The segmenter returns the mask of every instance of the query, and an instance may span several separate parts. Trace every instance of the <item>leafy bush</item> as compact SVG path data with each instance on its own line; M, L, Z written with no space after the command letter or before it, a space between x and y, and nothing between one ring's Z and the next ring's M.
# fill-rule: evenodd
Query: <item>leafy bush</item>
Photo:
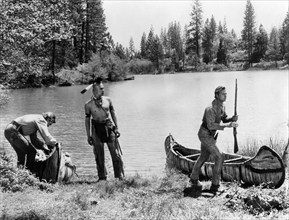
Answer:
M14 166L10 157L9 157L5 154L1 153L0 156L0 185L3 191L11 191L13 192L22 191L28 187L37 187L42 190L51 191L53 191L53 185L48 183L42 182L37 178L28 170L22 167L18 168Z
M153 73L155 72L155 68L152 62L148 60L144 59L134 59L132 60L126 64L127 67L130 72L136 75L147 74Z
M6 220L12 219L17 220L47 220L52 219L48 217L48 216L40 214L33 210L29 210L31 211L23 212L19 215L15 216L11 216L11 217L4 212L3 212L2 216L0 216L1 219Z

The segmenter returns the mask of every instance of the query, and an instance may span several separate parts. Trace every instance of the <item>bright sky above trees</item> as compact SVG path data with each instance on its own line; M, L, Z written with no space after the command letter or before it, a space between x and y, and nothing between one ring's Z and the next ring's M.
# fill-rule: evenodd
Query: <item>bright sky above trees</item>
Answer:
M153 26L155 34L160 34L161 28L168 28L168 24L173 21L180 22L182 29L191 19L190 14L192 10L192 0L103 0L103 6L106 17L106 24L115 42L121 43L123 46L128 47L130 38L133 38L136 48L139 49L141 37L144 31L147 35L152 25ZM203 20L210 18L213 14L217 23L222 22L226 19L228 30L234 29L237 35L239 36L243 27L243 21L246 4L246 0L200 0L203 11ZM256 27L258 28L262 23L268 33L269 33L274 26L279 28L284 20L289 7L289 0L251 0L253 6L255 11L255 15Z

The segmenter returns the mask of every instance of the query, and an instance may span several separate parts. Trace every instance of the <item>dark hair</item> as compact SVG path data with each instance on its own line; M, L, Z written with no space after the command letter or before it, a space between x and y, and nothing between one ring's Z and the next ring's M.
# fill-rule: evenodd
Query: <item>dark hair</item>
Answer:
M102 77L96 77L98 78L94 79L94 83L99 84L103 81Z
M215 90L214 95L215 93L215 99L217 94L218 94L222 91L226 89L224 86L218 86Z

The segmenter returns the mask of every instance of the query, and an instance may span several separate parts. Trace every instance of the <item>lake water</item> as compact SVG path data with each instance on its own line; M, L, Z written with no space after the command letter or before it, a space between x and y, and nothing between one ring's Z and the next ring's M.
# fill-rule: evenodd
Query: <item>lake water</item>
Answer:
M197 134L203 116L204 108L214 99L214 89L220 85L226 86L227 92L226 111L230 117L234 112L234 93L235 79L238 78L238 111L239 119L238 138L239 146L245 145L249 140L266 141L270 138L287 141L288 137L288 71L248 71L244 72L216 72L149 75L136 76L135 80L112 83L105 83L105 95L111 96L118 118L119 130L122 134L119 139L122 149L126 175L138 173L145 175L159 175L163 173L165 165L164 139L170 132L180 144L189 147L199 148L200 144ZM84 104L91 96L91 90L84 94L79 93L86 86L74 86L72 87L61 87L14 90L9 91L10 101L5 105L0 107L0 145L1 150L13 154L15 153L4 137L3 132L7 124L15 118L24 114L33 113L41 113L45 111L54 111L57 117L57 123L50 127L50 132L63 146L64 150L71 154L73 161L76 165L78 174L85 175L96 175L94 156L91 147L87 143L84 121ZM233 138L232 129L227 128L218 135L218 146L224 151L233 152ZM106 151L106 162L111 177L113 173L109 152Z

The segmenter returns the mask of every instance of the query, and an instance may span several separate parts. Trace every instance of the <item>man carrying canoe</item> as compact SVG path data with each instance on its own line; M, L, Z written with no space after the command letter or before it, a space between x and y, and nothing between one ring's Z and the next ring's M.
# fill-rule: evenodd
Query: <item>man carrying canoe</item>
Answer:
M93 145L93 150L97 167L99 180L107 180L107 174L105 166L104 147L104 143L107 143L112 159L114 174L115 178L123 179L123 164L117 139L119 135L116 116L114 108L112 102L110 98L104 95L104 87L102 82L102 78L98 77L93 84L93 95L91 99L85 103L85 124L87 136L88 141L89 145Z
M201 125L198 134L199 139L201 142L201 153L194 166L192 172L190 176L190 181L192 185L192 190L201 190L202 186L199 180L199 173L202 166L204 162L208 160L210 155L214 158L215 164L213 170L212 185L211 183L210 192L215 193L219 190L220 184L220 179L223 161L222 153L216 145L217 134L218 136L217 130L223 130L227 127L230 128L239 126L236 122L238 118L237 114L230 118L228 118L223 104L226 100L227 95L225 86L220 86L215 89L215 98L209 106L205 110ZM223 124L220 124L222 120Z
M35 157L38 151L38 150L42 150L46 153L49 153L53 147L57 145L56 139L49 133L48 128L51 124L56 123L56 118L53 112L46 112L41 114L29 114L19 117L15 119L9 124L7 126L4 132L5 137L10 143L16 152L17 154L17 165L24 165L32 172L38 175L39 168L39 164L35 163ZM37 136L38 131L46 143L42 142ZM30 141L24 137L29 135Z

